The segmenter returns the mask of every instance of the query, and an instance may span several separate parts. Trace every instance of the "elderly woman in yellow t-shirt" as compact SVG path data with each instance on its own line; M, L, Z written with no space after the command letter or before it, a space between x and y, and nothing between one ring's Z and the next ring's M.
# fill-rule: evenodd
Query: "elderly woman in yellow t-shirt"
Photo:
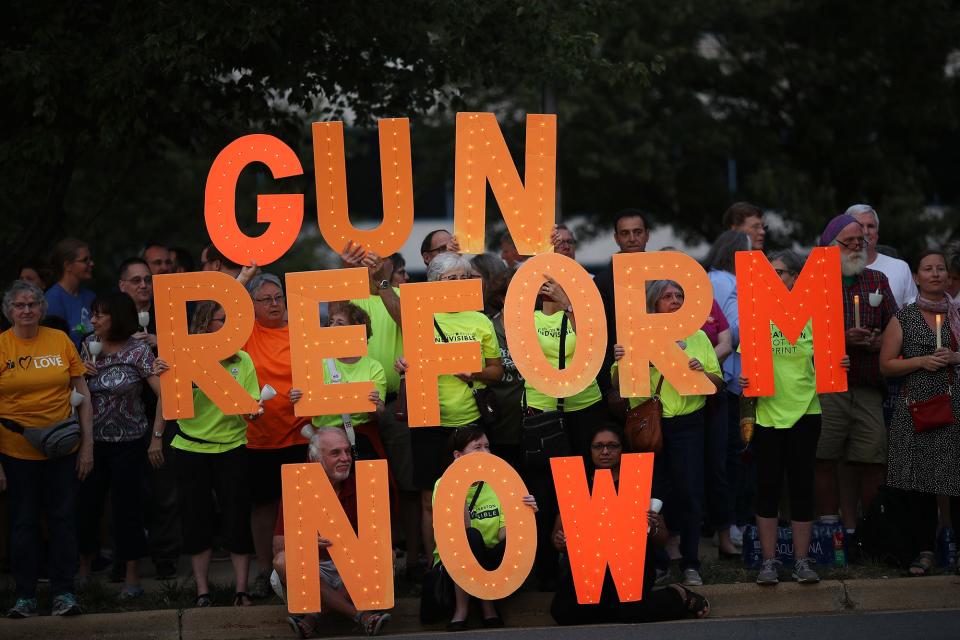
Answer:
M666 507L664 515L670 529L679 533L679 550L683 572L683 583L688 586L701 585L699 550L700 527L702 518L704 485L705 395L681 396L659 371L651 367L651 390L663 380L660 396L663 410L663 450L655 457L654 488L656 494L663 496ZM690 370L704 373L719 390L722 385L722 376L719 363L710 340L702 330L698 331L678 343L688 357ZM684 291L679 284L671 280L658 280L649 284L647 290L647 313L669 313L677 311L684 302ZM618 363L614 363L612 371L614 388L619 388ZM614 350L616 360L622 358L625 349L617 344ZM638 405L644 398L629 398L631 407Z
M37 616L36 590L40 569L41 519L46 518L50 537L47 556L54 615L76 615L82 611L73 592L78 555L76 504L77 479L84 480L93 468L92 408L88 388L83 376L85 368L73 343L65 333L39 325L48 307L43 292L33 284L17 280L3 295L3 312L13 327L0 335L0 483L0 491L8 488L9 494L11 567L15 582L16 602L7 614L11 619ZM40 452L24 434L63 423L73 414L71 398L74 388L78 394L79 446L71 451Z
M414 461L414 484L421 493L422 521L422 535L425 549L432 549L435 543L432 528L432 493L435 482L442 474L446 448L452 429L480 423L480 414L472 388L500 382L503 376L501 353L494 326L489 318L479 311L435 312L434 317L435 343L474 341L479 343L484 366L480 371L438 376L438 390L440 425L433 427L419 427L410 430ZM456 253L446 252L435 256L428 266L427 282L464 280L477 277L468 258ZM405 373L408 361L401 356L394 366L399 373Z

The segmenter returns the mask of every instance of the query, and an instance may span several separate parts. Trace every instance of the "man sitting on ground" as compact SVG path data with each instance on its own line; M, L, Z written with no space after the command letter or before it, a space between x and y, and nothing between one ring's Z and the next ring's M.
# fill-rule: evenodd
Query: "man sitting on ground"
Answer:
M378 635L391 617L389 613L377 611L357 611L336 567L327 550L334 543L318 535L321 602L322 614L291 615L288 620L298 638L314 638L321 615L333 613L349 618L360 624L366 635ZM341 507L355 531L357 527L357 502L355 477L351 472L352 462L351 447L343 429L332 427L320 427L312 431L309 448L310 461L320 463L337 495ZM285 600L284 588L286 581L285 564L283 510L280 506L273 538L274 568L271 583L279 596Z

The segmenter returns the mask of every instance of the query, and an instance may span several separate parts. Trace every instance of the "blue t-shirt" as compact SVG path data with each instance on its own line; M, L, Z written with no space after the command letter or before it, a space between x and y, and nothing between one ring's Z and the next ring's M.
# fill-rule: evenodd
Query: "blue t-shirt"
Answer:
M65 320L69 327L69 335L78 350L80 350L83 336L92 331L91 316L91 305L96 296L94 292L81 288L76 296L72 295L57 283L52 286L46 291L45 296L48 305L47 316L56 316Z

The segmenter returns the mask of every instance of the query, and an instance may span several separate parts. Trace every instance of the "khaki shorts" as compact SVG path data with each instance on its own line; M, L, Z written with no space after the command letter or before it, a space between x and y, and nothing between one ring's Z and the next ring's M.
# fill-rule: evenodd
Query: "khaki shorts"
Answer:
M820 396L822 412L822 427L817 449L817 459L874 464L886 464L887 431L883 418L883 396L880 389L864 386L854 386L845 392L824 394Z

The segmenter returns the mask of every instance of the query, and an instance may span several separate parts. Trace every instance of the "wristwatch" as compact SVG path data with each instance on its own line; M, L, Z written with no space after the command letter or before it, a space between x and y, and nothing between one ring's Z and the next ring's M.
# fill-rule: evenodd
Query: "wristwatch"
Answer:
M381 291L390 287L390 284L388 280L384 279L385 280L381 280L378 284L378 287Z
M163 432L159 431L154 431L153 433L153 437L158 438L162 438L163 436Z

